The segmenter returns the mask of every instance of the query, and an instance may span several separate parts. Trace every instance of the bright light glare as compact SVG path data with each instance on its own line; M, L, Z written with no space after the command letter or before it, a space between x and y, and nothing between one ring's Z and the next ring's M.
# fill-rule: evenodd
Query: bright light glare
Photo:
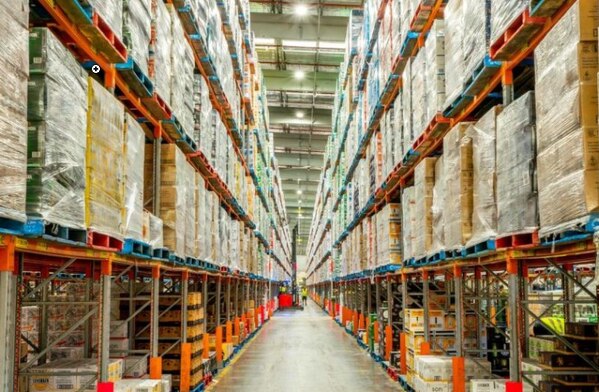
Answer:
M299 111L297 112L296 113L296 117L301 119L304 118L304 112Z
M308 11L308 7L304 4L299 4L295 6L295 14L298 16L303 16L307 15Z
M297 190L297 194L300 195L302 194L302 190Z
M304 79L305 75L305 72L301 70L297 70L296 72L295 70L294 77L295 79L300 80Z

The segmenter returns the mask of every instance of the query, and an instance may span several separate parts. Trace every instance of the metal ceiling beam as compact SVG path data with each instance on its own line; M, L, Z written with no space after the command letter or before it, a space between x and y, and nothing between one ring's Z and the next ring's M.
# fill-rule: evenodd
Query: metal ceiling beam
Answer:
M310 124L272 124L269 128L272 133L277 137L276 135L285 135L304 134L308 134L311 132L313 137L315 135L328 137L331 133L331 126L310 126Z
M312 110L308 109L300 110L292 108L281 108L271 107L269 111L270 124L276 125L279 124L287 124L292 127L296 125L309 127L311 123L316 126L326 127L330 127L331 121L331 111L324 109L314 109L312 118ZM296 113L302 111L303 118L298 118Z
M326 41L345 41L348 18L335 16L320 16L320 35L317 26L318 20L318 16L309 16L299 17L295 15L286 15L278 14L253 12L251 15L251 26L257 38L273 38L279 40L308 40L312 41L316 40L320 37L326 37Z
M306 72L305 77L301 80L295 79L293 71L285 70L272 70L264 69L263 73L265 80L265 85L268 90L291 90L296 91L335 92L338 74L334 72Z

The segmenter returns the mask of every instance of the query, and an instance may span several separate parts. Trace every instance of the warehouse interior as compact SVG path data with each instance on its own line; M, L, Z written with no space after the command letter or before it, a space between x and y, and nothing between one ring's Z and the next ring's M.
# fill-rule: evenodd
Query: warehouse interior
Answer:
M0 4L0 392L402 391L413 392L599 392L599 0L12 0Z

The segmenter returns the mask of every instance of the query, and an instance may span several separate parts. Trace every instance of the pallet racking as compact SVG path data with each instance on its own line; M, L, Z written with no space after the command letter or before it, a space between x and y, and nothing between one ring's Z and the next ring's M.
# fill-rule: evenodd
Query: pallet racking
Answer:
M0 227L0 295L3 299L1 307L0 330L7 340L0 350L0 390L20 390L28 381L33 366L45 363L51 350L59 342L77 333L85 358L96 357L96 368L72 371L64 376L87 376L85 388L98 382L98 390L111 390L110 357L110 334L126 324L131 340L120 353L148 358L150 379L161 379L166 360L179 361L181 371L173 376L180 391L201 390L211 381L212 375L228 364L233 351L223 353L223 345L242 346L277 309L278 281L289 275L290 243L276 160L270 151L267 105L259 68L255 64L251 40L235 42L230 30L225 29L230 48L236 51L235 94L244 97L242 123L237 122L225 91L198 25L185 1L164 1L173 5L185 31L185 37L193 48L195 67L210 87L210 100L223 121L246 180L259 196L259 202L268 213L267 226L259 227L251 212L245 210L238 198L246 196L226 183L176 118L176 108L170 108L154 90L153 84L99 14L80 0L40 0L31 3L31 19L34 26L49 27L83 66L123 103L128 112L143 125L146 139L153 144L153 211L158 211L160 204L160 157L162 143L176 144L191 165L204 179L208 190L217 193L222 208L234 219L243 223L261 243L263 251L255 254L256 262L251 272L191 258L174 257L168 249L152 249L142 242L125 241L124 246L91 246L100 244L88 240L64 241L68 236L46 236L45 230L2 220ZM28 305L40 309L37 343L27 338L21 327L22 309ZM74 312L70 325L57 336L49 335L50 308ZM165 343L159 337L160 321L178 306L180 316L178 332ZM50 293L59 293L69 285L83 286L82 298L69 297L59 302L47 300ZM111 325L111 302L120 303L128 316L117 326ZM260 180L255 174L253 162L257 156L267 167L266 176ZM190 292L201 293L202 303L190 308L188 301ZM229 10L221 7L223 26L234 23ZM247 36L247 15L240 13L238 19ZM202 309L203 318L189 316ZM209 343L209 335L216 337L213 348ZM162 306L161 299L171 301L169 306ZM146 340L140 349L137 340ZM197 376L200 362L202 377ZM273 191L273 180L279 185Z
M599 369L591 356L576 347L576 340L555 331L548 332L561 346L560 351L576 358L580 366L568 370L519 361L534 356L535 341L530 335L531 326L556 309L562 307L566 323L575 321L577 306L596 306L599 297L590 284L596 272L597 236L589 225L574 233L564 233L551 241L540 241L536 233L486 240L479 244L442 257L414 260L343 274L338 268L339 263L348 262L338 250L360 223L376 214L387 204L398 200L400 190L411 183L416 165L424 159L436 155L445 136L453 126L463 121L478 118L495 102L507 105L513 101L518 76L539 43L576 2L567 0L532 2L496 42L491 42L490 51L457 98L442 112L438 113L375 190L369 193L367 204L335 233L332 217L343 204L343 197L369 145L375 138L383 115L403 87L402 75L409 60L419 52L435 19L441 15L447 1L426 1L420 1L403 43L395 56L391 72L369 117L355 153L346 169L339 170L351 121L355 115L355 102L350 106L347 124L343 129L336 129L330 142L315 208L308 260L308 280L313 298L343 327L356 336L360 345L370 350L372 355L405 390L414 390L412 356L415 352L453 355L453 391L467 391L464 360L492 359L495 377L508 376L508 390L539 390L539 382L572 371L582 380L597 377ZM454 341L448 351L446 337L431 330L428 310L432 305L455 319L451 335ZM423 309L423 340L418 347L410 346L406 310ZM399 303L401 311L383 321L373 321L375 343L385 342L377 349L370 345L369 318L382 308L393 309ZM547 297L537 289L552 280L558 282L555 293ZM359 67L358 90L364 83L364 67ZM439 294L445 297L444 303L434 303ZM339 83L345 88L347 77ZM332 149L338 139L338 151ZM352 73L349 62L346 74Z

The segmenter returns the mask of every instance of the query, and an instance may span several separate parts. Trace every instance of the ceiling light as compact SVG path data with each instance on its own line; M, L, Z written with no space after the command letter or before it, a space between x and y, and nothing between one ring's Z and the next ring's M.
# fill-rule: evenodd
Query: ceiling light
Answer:
M297 201L299 202L297 203L302 204L302 200L301 199Z
M300 111L297 111L296 113L296 117L301 119L304 118L304 112Z
M297 70L296 72L295 70L294 77L295 79L300 80L304 79L305 75L305 72L301 70Z
M294 11L297 16L303 16L307 15L308 11L308 7L304 4L297 4L295 7Z
M296 193L299 195L303 194L302 193L302 190L300 189L298 189Z

